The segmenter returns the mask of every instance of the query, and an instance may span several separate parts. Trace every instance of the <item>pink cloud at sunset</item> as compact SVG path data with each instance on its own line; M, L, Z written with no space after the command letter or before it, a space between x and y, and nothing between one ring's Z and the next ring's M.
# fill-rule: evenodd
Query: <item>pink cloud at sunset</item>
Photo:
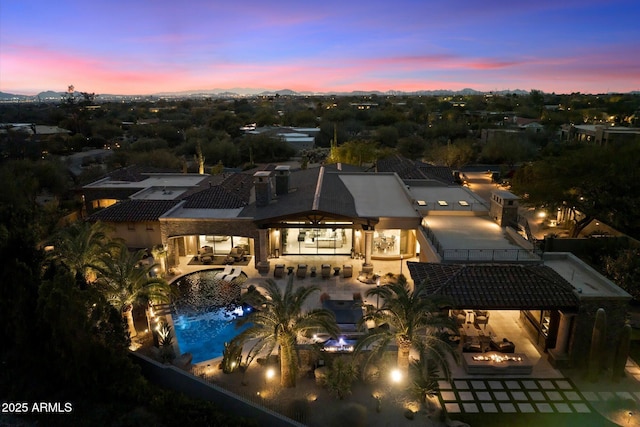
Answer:
M392 3L379 1L342 3L331 1L312 6L291 1L278 1L268 5L254 1L218 4L197 0L185 0L179 4L161 0L152 9L136 3L125 9L116 4L79 4L70 0L61 0L54 8L41 0L4 3L0 11L0 92L32 94L46 90L63 90L71 83L81 90L99 93L134 94L247 87L276 90L286 88L299 91L332 92L358 90L421 90L471 88L479 90L532 89L561 93L571 91L592 92L640 90L640 56L635 54L640 31L635 19L640 12L640 4L630 0L566 2L541 1L523 6L500 0L491 0L480 5L466 0L448 2L402 0ZM29 9L29 27L26 31L24 13Z

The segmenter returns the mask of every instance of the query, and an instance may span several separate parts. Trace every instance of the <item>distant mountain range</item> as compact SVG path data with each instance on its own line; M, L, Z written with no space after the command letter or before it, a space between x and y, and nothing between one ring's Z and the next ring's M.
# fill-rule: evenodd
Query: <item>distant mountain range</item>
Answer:
M480 95L492 93L497 94L512 94L525 95L531 92L519 89L485 92L467 88L458 91L443 90L398 91L392 90L384 92L380 91L369 91L359 90L348 92L312 92L306 91L298 92L290 89L272 90L253 88L243 88L221 89L217 89L173 92L161 92L145 95L130 95L102 94L96 95L96 101L127 100L162 98L201 98L212 97L227 98L261 96L327 96L331 95L340 96L367 96L371 95L386 96L401 96L405 95L424 96ZM0 92L0 102L59 102L67 96L67 92L45 91L34 95L25 95ZM634 91L629 94L640 94L640 91ZM81 98L80 93L76 93L77 98Z

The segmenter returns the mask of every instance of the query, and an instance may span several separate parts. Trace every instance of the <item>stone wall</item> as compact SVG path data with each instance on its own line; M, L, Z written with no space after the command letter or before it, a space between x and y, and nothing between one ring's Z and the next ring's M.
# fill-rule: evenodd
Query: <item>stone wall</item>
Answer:
M162 240L166 242L171 237L187 235L233 235L258 239L258 229L252 219L213 219L209 218L197 219L173 219L164 219L160 220Z
M223 408L225 412L251 420L259 420L258 425L266 427L304 427L303 425L280 414L258 405L219 387L208 383L204 380L170 365L163 365L142 355L134 352L130 353L133 362L140 366L142 374L151 382L165 388L174 390L194 399L204 399L215 403L219 408Z
M254 239L254 245L255 249L254 258L256 265L261 261L267 261L260 259L258 247L262 244L267 244L267 242L261 242L258 228L252 219L213 219L209 218L197 219L161 219L160 224L160 229L163 243L168 242L169 238L190 235L231 235L251 238Z

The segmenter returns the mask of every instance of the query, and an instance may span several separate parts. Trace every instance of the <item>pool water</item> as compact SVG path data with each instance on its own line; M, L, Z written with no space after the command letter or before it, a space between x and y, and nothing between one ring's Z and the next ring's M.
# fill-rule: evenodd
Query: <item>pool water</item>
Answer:
M178 289L180 295L174 302L172 306L172 317L174 325L174 333L181 353L190 353L192 357L192 363L198 363L223 356L224 343L228 342L249 326L238 328L236 319L248 313L252 307L240 305L240 281L226 282L215 278L215 274L222 270L205 270L188 274L177 279L174 284Z
M173 318L175 334L181 353L192 353L192 363L198 363L223 356L224 343L228 342L249 326L245 325L240 328L236 326L236 319L244 315L249 308L238 307L234 308L220 308L196 315L175 314Z

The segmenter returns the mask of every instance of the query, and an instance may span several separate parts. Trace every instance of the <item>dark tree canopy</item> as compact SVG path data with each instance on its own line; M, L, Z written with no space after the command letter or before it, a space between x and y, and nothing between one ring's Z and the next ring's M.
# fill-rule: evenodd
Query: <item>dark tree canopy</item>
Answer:
M550 157L524 166L516 174L513 181L513 191L523 196L524 203L532 206L545 207L550 210L565 208L577 214L572 234L576 236L592 220L596 218L634 237L640 236L640 145L629 144L622 146L582 146L567 148L555 157Z

